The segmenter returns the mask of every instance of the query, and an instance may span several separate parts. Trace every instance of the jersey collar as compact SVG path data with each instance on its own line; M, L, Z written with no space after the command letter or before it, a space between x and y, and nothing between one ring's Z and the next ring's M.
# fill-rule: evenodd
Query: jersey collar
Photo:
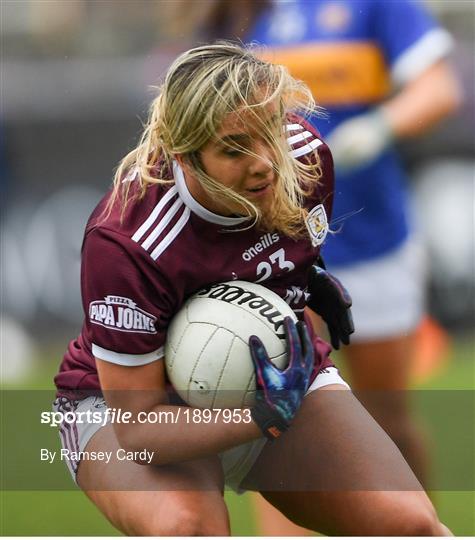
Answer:
M188 208L198 216L203 219L209 222L220 225L230 227L240 224L250 219L246 217L228 217L213 213L196 201L191 194L186 183L183 171L178 162L173 161L173 174L176 186L180 197Z

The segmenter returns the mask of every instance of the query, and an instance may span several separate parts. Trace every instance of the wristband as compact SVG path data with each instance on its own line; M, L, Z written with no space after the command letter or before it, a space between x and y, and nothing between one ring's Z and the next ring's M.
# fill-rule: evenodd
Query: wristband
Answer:
M263 402L257 401L255 406L251 408L251 416L254 421L269 440L276 440L284 432L288 429L289 425L282 418L278 413L274 411Z

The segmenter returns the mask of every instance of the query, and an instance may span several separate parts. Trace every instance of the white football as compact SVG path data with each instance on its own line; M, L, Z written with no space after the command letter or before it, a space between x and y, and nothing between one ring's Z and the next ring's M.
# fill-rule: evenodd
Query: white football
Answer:
M165 353L166 367L169 379L179 396L190 406L205 408L241 408L254 404L256 384L254 368L248 344L250 335L257 335L263 342L270 358L278 368L282 369L288 364L283 320L287 315L297 322L297 317L287 303L274 292L258 284L242 281L233 281L209 286L190 297L173 319L168 330Z

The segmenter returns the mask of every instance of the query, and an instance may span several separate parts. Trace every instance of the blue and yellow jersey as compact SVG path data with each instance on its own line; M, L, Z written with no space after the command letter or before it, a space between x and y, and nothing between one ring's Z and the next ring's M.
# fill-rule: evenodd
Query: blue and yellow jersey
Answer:
M263 55L270 61L286 65L294 77L304 80L310 87L318 103L328 111L328 118L314 117L312 121L324 136L342 122L364 112L388 98L393 91L410 81L447 54L451 46L450 36L438 26L421 3L407 0L279 0L261 16L248 38L266 46ZM324 251L325 257L330 265L344 265L378 256L394 248L406 238L409 229L406 209L405 176L395 152L390 149L368 166L344 175L337 170L337 179L333 229L340 231L328 239Z

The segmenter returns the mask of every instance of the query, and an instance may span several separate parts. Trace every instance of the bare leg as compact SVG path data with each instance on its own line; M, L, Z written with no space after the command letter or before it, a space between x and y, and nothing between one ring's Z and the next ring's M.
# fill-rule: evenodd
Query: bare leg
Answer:
M414 335L396 337L391 339L353 344L345 349L345 353L350 371L351 386L364 406L377 422L388 434L398 447L421 482L425 484L427 477L428 460L422 427L414 420L409 400L410 392L406 392L409 388L414 346Z
M127 535L150 536L226 536L230 534L228 513L223 498L223 478L221 466L218 457L213 457L167 466L139 465L130 461L120 461L113 457L109 464L102 461L82 461L79 467L78 483L88 496L114 526ZM112 451L114 456L119 446L112 428L108 426L98 431L86 447L86 451Z
M326 534L371 536L376 535L444 535L448 531L440 524L430 501L396 447L351 393L334 384L307 396L289 431L275 442L267 444L242 485L261 492L267 500L298 525Z
M258 535L274 537L283 536L311 536L313 532L297 525L291 521L258 493L254 492L252 497L254 504L255 515L257 523Z
M407 391L410 387L415 350L415 334L411 333L383 340L358 342L343 348L350 375L349 382L362 404L396 444L421 482L425 484L428 477L429 460L424 439L423 427L414 420ZM318 335L325 335L326 327L322 320L311 310L306 310Z

